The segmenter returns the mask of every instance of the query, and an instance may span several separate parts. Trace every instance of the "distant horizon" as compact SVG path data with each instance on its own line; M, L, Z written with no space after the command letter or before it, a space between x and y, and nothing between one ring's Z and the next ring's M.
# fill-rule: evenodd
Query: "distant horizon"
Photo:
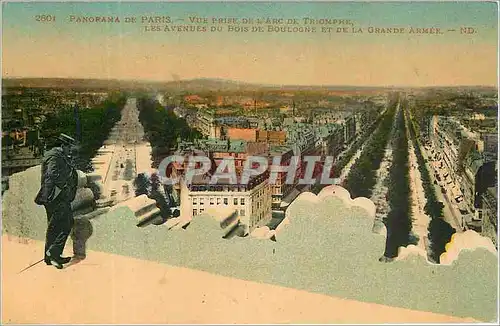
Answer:
M33 76L23 77L25 76L3 76L1 80L28 80L32 79L59 80L75 80L90 81L129 82L134 82L148 84L148 83L155 84L172 84L178 82L186 82L207 81L236 84L243 84L249 86L278 87L315 87L319 88L324 87L340 87L363 88L413 88L417 89L422 88L498 88L498 85L478 84L449 85L445 84L439 85L423 85L419 86L405 85L364 85L342 84L272 84L261 82L245 81L215 77L203 77L180 79L176 80L170 79L160 80L129 78L106 78L84 77L55 77Z

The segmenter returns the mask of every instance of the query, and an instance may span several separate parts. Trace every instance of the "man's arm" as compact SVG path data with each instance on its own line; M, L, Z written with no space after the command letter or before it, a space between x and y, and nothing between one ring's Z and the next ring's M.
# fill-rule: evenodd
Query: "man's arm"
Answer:
M62 157L57 156L53 156L48 159L47 163L47 167L46 171L45 180L47 188L52 197L48 199L51 200L56 198L63 188L67 181L67 176L63 175L61 171L66 163Z

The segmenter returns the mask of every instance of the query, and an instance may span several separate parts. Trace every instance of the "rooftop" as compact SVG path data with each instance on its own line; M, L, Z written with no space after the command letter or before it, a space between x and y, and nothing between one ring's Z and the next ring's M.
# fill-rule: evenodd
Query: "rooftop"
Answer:
M242 140L221 140L213 138L207 139L200 139L196 140L195 144L196 148L201 150L215 152L213 151L221 152L242 153L246 152L246 141Z
M275 146L271 146L269 151L269 155L273 156L278 155L282 155L292 150L291 147L287 146L273 145Z
M330 123L328 124L324 124L316 127L316 132L317 136L324 137L326 137L333 133L336 130L340 129L342 127L338 124L334 123Z
M244 192L252 189L268 179L269 174L268 170L262 174L255 176L250 176L248 184L241 184L239 183L242 171L240 170L236 170L237 179L235 184L231 178L218 178L215 184L211 184L212 175L207 173L203 175L194 175L191 181L191 184L188 185L191 191L237 191Z

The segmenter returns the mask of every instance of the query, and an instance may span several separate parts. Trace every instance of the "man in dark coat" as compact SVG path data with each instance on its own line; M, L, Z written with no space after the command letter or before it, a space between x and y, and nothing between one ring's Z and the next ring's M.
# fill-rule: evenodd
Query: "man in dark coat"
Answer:
M77 147L76 141L72 138L62 133L57 139L54 147L45 153L41 166L41 188L36 197L35 202L39 205L44 205L46 210L48 221L48 226L46 235L45 254L44 260L47 265L52 265L61 270L64 264L69 262L72 259L68 257L61 257L65 244L74 224L74 221L71 208L71 202L75 199L78 181L78 175L76 170L72 165L70 159L70 155Z

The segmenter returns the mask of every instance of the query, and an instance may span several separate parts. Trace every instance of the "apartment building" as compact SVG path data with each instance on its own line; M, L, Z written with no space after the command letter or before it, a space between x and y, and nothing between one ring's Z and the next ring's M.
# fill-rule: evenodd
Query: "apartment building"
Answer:
M218 125L223 126L227 129L228 128L250 128L250 124L248 120L244 117L234 116L230 115L226 116L221 116L218 112L218 117L215 119ZM232 114L232 110L228 113Z
M291 184L286 182L288 173L282 172L277 173L276 181L270 186L272 205L272 209L276 211L283 210L299 193L296 189L298 182L297 176L300 174L301 168L299 164L295 170L296 176ZM280 166L289 166L291 162L292 157L294 154L291 148L286 146L271 146L269 153L269 164L273 164L273 157L280 157Z
M316 135L318 139L321 143L321 156L331 156L336 157L343 149L345 141L345 137L344 126L340 124L328 124L322 125L317 127L316 131Z
M287 145L291 147L296 153L310 152L314 147L316 139L315 132L315 128L313 125L305 123L297 123L289 126L286 130Z
M248 117L246 118L249 124L249 127L254 129L258 129L262 127L263 127L264 123L263 124L263 119L260 117Z
M431 143L433 144L435 156L439 161L440 166L443 170L442 176L447 184L452 184L459 185L461 182L461 175L465 168L464 161L467 154L474 149L482 152L483 144L478 135L469 131L456 120L452 117L435 116L431 121Z
M271 145L281 145L285 144L286 140L286 132L282 131L275 131L265 130L250 128L226 128L226 137L231 140L242 140L250 142L263 142L267 143Z
M257 131L257 135L256 141L259 142L265 142L270 144L271 145L284 145L286 142L286 132L284 131L259 130L257 130Z
M203 135L212 138L221 138L221 126L217 122L214 116L207 112L202 112L198 111L196 122L194 127L198 129Z
M481 229L483 235L489 237L492 241L498 250L498 240L497 236L498 224L497 201L497 195L498 187L491 187L486 190L483 194L481 200L481 218L482 222Z
M226 135L227 138L233 140L242 140L255 142L257 139L257 134L258 130L257 129L247 128L227 128Z
M491 234L490 230L492 226L491 220L492 212L491 207L496 204L491 200L490 191L497 186L496 176L497 172L496 160L492 160L485 150L484 142L479 133L471 131L454 117L435 116L431 119L430 140L432 144L431 157L435 162L435 176L443 192L458 209L462 215L460 225L463 229L472 229L484 234Z
M292 149L293 155L301 157L300 158L299 166L296 175L296 180L293 188L297 191L297 185L300 185L301 191L309 191L312 185L309 184L301 185L299 180L304 178L307 170L307 164L304 160L304 157L309 156L322 156L323 150L323 141L317 137L318 130L317 126L305 123L301 123L290 126L287 130L287 141L286 145ZM318 166L317 165L314 170L316 174ZM285 199L287 205L291 201L286 200Z
M228 181L220 180L215 184L210 184L211 175L195 176L189 185L184 179L181 179L181 216L191 219L196 218L196 216L204 213L209 209L215 209L219 208L232 211L237 214L239 220L246 228L248 232L251 232L257 227L263 226L269 222L271 218L271 199L270 188L268 183L269 173L265 173L250 179L249 184L233 184Z
M497 158L498 148L498 133L497 131L495 132L481 132L481 138L484 142L484 151L490 155L494 158Z
M212 174L224 159L234 160L239 183L244 164L249 155L267 155L268 149L268 144L238 140L201 139L193 143L182 142L176 155L182 155L186 158L182 163L174 162L168 172L173 177L181 179L179 183L173 186L174 198L180 198L181 213L186 217L191 217L204 213L208 208L217 209L218 207L233 210L239 216L240 222L247 226L249 230L267 223L271 217L271 189L268 183L269 171L256 177L251 178L248 184L234 184L227 180L217 180L216 184L209 183ZM204 175L196 175L188 185L184 178L189 162L189 157L199 155L208 157L212 163L212 169Z

